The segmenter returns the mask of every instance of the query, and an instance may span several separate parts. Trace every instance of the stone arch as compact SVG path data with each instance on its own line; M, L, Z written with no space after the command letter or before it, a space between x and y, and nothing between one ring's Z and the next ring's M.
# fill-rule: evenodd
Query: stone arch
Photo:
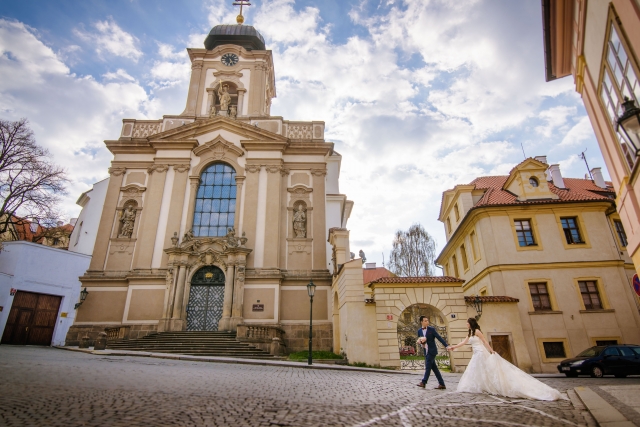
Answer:
M236 175L245 176L245 168L241 166L238 162L239 157L243 157L245 153L243 149L228 141L219 135L210 141L196 147L192 150L194 154L200 158L200 162L192 168L190 178L199 177L204 169L216 162L222 162L227 163L235 169Z
M220 111L220 101L217 92L220 84L227 85L227 90L231 98L229 106L236 106L237 110L237 115L242 115L244 100L244 95L247 90L239 77L242 77L242 73L227 73L221 74L215 73L215 80L211 83L207 89L208 94L207 107L207 111L210 112L213 105L216 107L216 111Z
M431 326L435 327L439 334L448 342L449 332L449 324L448 317L437 307L429 304L417 303L409 306L403 309L398 316L396 324L396 329L399 351L403 350L407 351L409 347L413 348L416 354L420 355L424 355L421 347L416 344L417 331L420 327L419 317L423 315L428 316ZM448 353L442 344L436 341L439 359L442 363L439 362L440 365L450 365L448 358Z
M226 276L225 270L223 266L221 262L216 262L211 264L197 263L190 268L185 288L184 301L186 302L184 307L186 320L186 330L218 330L219 323L222 317L222 313L224 302L224 292ZM206 281L198 280L198 283L194 283L194 279L202 272L206 278L206 274L211 274L212 278L211 284L207 286ZM203 270L210 270L204 273Z

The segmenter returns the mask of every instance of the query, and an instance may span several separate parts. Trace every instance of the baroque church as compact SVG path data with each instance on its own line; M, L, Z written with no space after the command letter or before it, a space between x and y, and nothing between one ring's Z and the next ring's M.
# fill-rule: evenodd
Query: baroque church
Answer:
M324 137L325 124L321 121L290 121L270 114L271 103L277 92L272 52L266 49L264 39L254 27L242 24L242 14L237 25L217 25L209 33L202 48L187 48L192 67L185 112L155 120L124 119L119 139L104 141L113 156L109 181L90 267L80 279L87 292L67 337L67 345L76 345L82 337L96 338L106 328L122 338L138 338L156 331L237 331L264 337L279 336L290 352L306 349L309 324L309 298L306 285L312 280L316 287L313 310L314 350L332 350L331 275L337 267L327 240L330 229L345 229L353 204L339 189L341 157Z

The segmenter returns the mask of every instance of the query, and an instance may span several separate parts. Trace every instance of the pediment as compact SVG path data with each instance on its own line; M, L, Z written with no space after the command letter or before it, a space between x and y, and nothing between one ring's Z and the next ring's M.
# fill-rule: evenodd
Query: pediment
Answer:
M557 195L551 192L546 177L547 164L531 158L528 158L513 168L502 189L516 195L518 201L523 201L539 199L558 199Z
M193 149L194 155L201 156L208 152L211 152L214 158L222 159L228 151L231 154L236 157L242 157L245 152L234 144L226 140L222 136L217 136L216 138Z
M286 143L289 140L283 136L240 121L220 116L197 121L153 135L149 140L153 143L189 141L194 142L201 136L220 130L225 130L229 132L240 136L242 140Z

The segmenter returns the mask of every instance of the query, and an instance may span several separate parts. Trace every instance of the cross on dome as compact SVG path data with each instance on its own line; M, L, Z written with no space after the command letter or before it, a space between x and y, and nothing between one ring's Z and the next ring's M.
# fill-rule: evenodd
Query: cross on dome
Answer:
M242 14L242 10L243 6L250 6L249 0L237 0L239 1L234 1L233 5L236 6L240 6L240 12L238 16L236 18L237 24L242 25L244 21L244 18Z

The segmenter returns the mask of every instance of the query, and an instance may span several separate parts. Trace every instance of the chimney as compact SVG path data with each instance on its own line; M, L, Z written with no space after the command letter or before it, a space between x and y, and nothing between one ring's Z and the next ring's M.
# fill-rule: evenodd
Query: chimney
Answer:
M554 165L550 165L548 170L551 176L553 183L557 188L561 188L564 189L566 188L560 171L560 167L559 164L552 164Z
M375 269L376 267L376 262L372 262L374 263L365 263L365 269Z
M591 169L591 174L593 178L594 184L601 188L607 188L607 186L603 177L602 172L600 167L596 167L596 168Z
M78 218L71 218L70 221L70 225L74 226L74 228L77 222Z
M548 164L547 163L547 156L537 156L533 158L542 163Z

